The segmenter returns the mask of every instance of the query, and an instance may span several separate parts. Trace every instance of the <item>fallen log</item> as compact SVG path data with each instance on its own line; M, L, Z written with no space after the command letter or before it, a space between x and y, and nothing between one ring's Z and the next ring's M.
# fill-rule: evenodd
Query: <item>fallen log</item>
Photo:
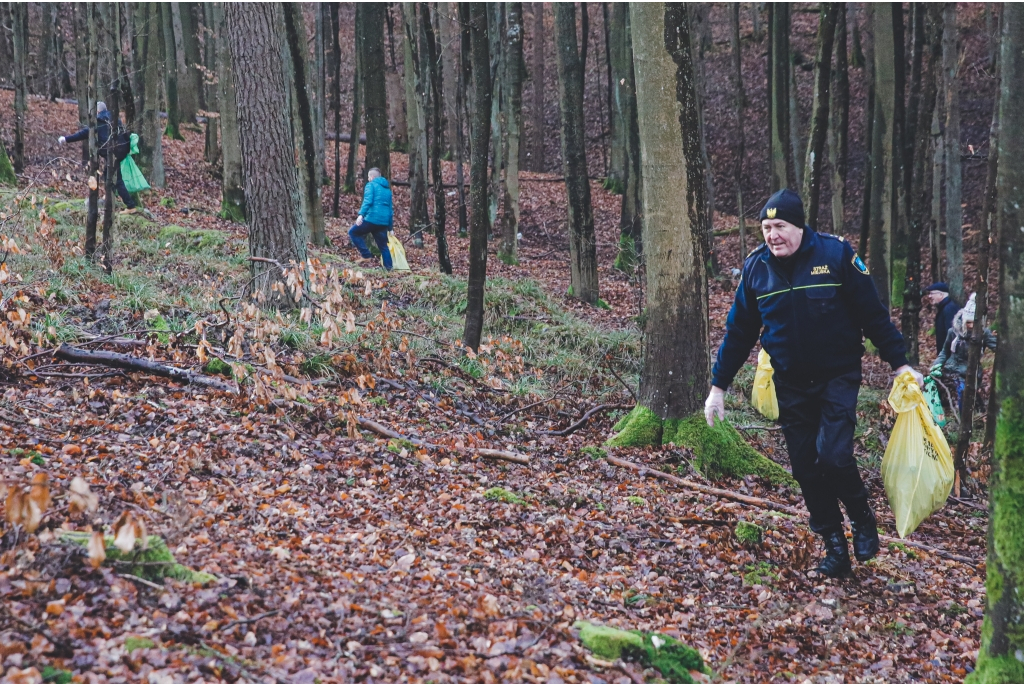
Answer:
M359 426L385 437L393 439L407 441L417 446L435 449L452 449L460 451L475 453L486 458L495 459L529 466L529 457L520 453L486 448L466 447L455 447L440 445L405 436L377 422L361 417L357 417L356 421Z
M222 379L197 373L191 370L174 367L126 354L103 351L91 351L69 346L65 342L54 353L54 357L75 364L101 366L145 373L168 378L183 383L197 385L233 394L238 394L237 386Z
M774 510L802 518L806 514L802 510L766 499L745 495L731 491L707 486L654 469L607 455L606 461L614 465L631 470L690 489L707 494L739 502L764 509ZM976 567L983 561L949 552L943 549L911 540L895 538L880 534L879 538L884 543L894 542L911 547L945 558L961 562Z

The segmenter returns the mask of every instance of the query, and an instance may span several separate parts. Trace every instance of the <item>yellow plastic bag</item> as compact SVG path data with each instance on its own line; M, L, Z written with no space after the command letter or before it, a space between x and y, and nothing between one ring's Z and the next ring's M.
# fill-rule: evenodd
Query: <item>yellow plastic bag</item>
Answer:
M388 244L391 255L394 270L407 271L412 271L407 261L404 247L393 232L388 232Z
M779 415L778 404L773 379L773 370L769 354L762 348L759 353L757 369L755 374L751 398L751 403L757 411L770 420L777 420Z
M895 379L888 401L898 415L882 461L881 472L887 496L896 521L897 532L904 539L915 530L922 521L945 504L954 482L954 466L949 446L940 429L935 424L923 394L910 372L904 372Z

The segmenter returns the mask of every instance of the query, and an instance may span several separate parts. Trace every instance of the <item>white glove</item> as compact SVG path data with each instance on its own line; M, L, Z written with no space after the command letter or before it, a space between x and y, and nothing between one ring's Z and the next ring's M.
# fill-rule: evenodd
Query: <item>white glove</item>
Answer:
M909 365L904 365L895 370L895 375L898 376L904 372L910 372L914 379L921 388L923 388L924 380L924 376L911 366Z
M58 144L62 145L66 143L66 139L64 136L60 136L58 139Z
M358 227L362 225L364 220L362 215L358 215L355 223Z
M704 413L709 427L714 427L714 418L717 414L719 421L724 421L725 417L724 396L726 391L713 385L706 400Z

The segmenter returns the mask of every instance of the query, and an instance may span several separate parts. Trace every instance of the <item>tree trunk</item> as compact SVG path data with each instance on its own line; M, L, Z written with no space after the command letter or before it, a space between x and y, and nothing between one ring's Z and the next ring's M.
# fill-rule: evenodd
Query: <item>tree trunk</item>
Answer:
M466 94L466 75L468 70L464 68L468 63L471 50L468 35L468 7L463 3L458 3L458 7L460 28L459 33L460 55L456 81L456 117L457 121L456 162L456 176L458 205L459 237L467 236L469 223L468 219L466 190L464 180L464 161L466 154L465 126L462 118L467 111L465 106ZM463 23L462 18L463 14L467 17L467 21Z
M88 104L89 95L88 90L88 36L86 3L76 2L74 6L75 69L76 74L75 85L75 94L79 118L79 125L83 127L87 125L89 119ZM88 164L88 141L83 141L83 153L82 157L83 165Z
M731 74L734 91L734 103L737 126L734 178L736 189L740 252L741 256L747 254L746 244L746 227L742 184L743 161L745 154L745 119L744 114L746 102L746 95L744 90L742 68L742 45L740 39L740 5L737 3L730 6L730 41L732 64Z
M913 167L910 175L911 185L908 193L911 199L911 206L908 212L907 263L901 323L901 330L907 345L907 355L911 365L917 365L920 360L919 350L921 297L921 238L931 223L928 219L932 188L929 175L932 170L928 159L931 140L931 125L938 89L938 81L941 77L941 7L938 3L927 5L927 13L931 19L927 31L924 31L925 7L924 3L915 3L914 10L922 26L920 36L915 28L915 43L920 39L922 56L926 43L928 48L927 76L920 64L918 68L921 92L917 108L917 120L914 126L914 151L912 155Z
M498 221L498 205L504 194L502 174L504 169L504 161L503 157L506 128L504 123L507 106L503 100L505 74L504 73L504 47L502 39L505 31L504 3L489 3L488 8L488 31L491 62L490 66L492 77L491 125L489 181L491 185L489 193L489 224L493 230Z
M356 193L357 165L357 159L361 128L363 71L361 50L363 17L365 10L365 5L357 2L354 9L354 28L356 39L353 53L354 67L353 71L352 110L350 125L350 140L346 168L344 187L346 193Z
M174 53L177 76L178 105L180 120L194 125L196 114L200 107L198 87L195 76L198 72L190 66L189 53L193 52L190 44L194 42L194 36L190 37L193 32L193 23L188 3L170 2L170 6Z
M420 3L420 15L425 41L426 59L429 69L429 79L431 90L431 145L430 158L433 188L434 210L434 232L436 239L439 266L442 273L451 275L453 271L449 255L446 234L446 198L444 187L441 161L442 155L444 128L443 123L444 99L441 91L443 82L441 72L442 65L431 19L429 3Z
M872 44L868 42L868 57L863 63L867 94L865 111L865 150L864 167L865 171L863 183L860 232L858 246L858 254L863 259L867 259L870 235L873 176L875 172L875 164L872 151L874 136L874 111L876 95L876 84L873 48ZM869 24L873 15L870 3L866 8Z
M862 44L860 30L860 22L857 13L857 3L849 3L850 14L852 27L852 49L851 62L850 66L853 68L863 68L873 60L869 55L866 59ZM869 24L870 22L870 9L869 11Z
M531 171L541 173L546 170L545 150L544 141L546 128L545 121L545 60L544 53L545 43L544 18L544 2L532 2L533 20L533 44L531 58L532 65L530 77L533 83L533 99L531 117L531 132L529 156Z
M503 211L500 243L497 256L506 264L518 264L518 241L520 210L519 198L520 194L519 185L520 133L522 126L523 40L522 2L507 2L506 6L505 59L505 76L503 84L505 89L507 140L506 171L504 183L505 193L502 205Z
M14 87L15 134L12 160L15 172L23 174L25 165L25 130L27 115L27 95L28 87L26 69L29 62L29 45L27 27L28 3L12 2L10 6L10 16L12 24L14 61L13 73Z
M943 39L943 61L945 108L946 117L944 134L945 154L945 172L946 278L950 293L957 302L965 302L963 244L963 228L961 153L960 148L959 59L957 33L957 9L955 3L946 3L943 15L944 28Z
M625 67L620 78L616 80L616 88L620 87L618 103L621 107L626 161L620 219L619 251L613 267L630 275L635 272L642 250L642 180L636 94L636 81L633 58L633 46L630 13L627 5L622 5L625 10L622 17L624 38Z
M636 95L626 92L627 71L632 71L632 54L627 52L627 45L629 38L627 30L629 7L627 3L612 3L610 10L609 43L610 83L612 103L610 121L610 162L605 187L615 193L624 193L627 174L627 127L624 117L624 99Z
M894 106L892 118L893 128L893 211L891 238L890 303L891 307L902 307L906 273L907 245L907 216L906 209L907 188L904 184L905 168L911 161L907 159L904 139L905 135L906 113L905 97L906 93L906 64L903 7L901 3L891 3L893 43L894 91Z
M812 109L813 113L804 169L803 199L807 207L806 222L815 230L819 229L818 219L822 170L829 115L832 54L838 11L835 3L819 3L820 15L818 34L818 49L815 67L815 79Z
M850 95L847 50L847 14L846 3L837 3L838 10L836 27L835 60L830 93L829 146L831 169L831 194L832 230L834 234L842 236L846 233L845 218L845 204L848 156L849 104Z
M896 109L895 38L893 32L893 6L889 3L880 3L873 8L875 81L874 118L872 129L872 157L869 265L871 274L882 303L889 307L892 299L893 255L893 241L898 212L898 165L896 157L901 151L897 141Z
M770 100L769 106L770 128L771 191L796 187L790 135L789 102L790 64L789 36L790 32L790 9L788 3L769 3L769 84L768 93Z
M998 379L998 423L989 488L990 515L989 520L985 618L977 666L971 677L973 682L1024 682L1024 633L1020 630L1024 621L1024 529L1021 525L1021 513L1024 509L1024 450L1020 449L1024 436L1024 312L1019 304L1024 298L1024 232L1015 228L1024 225L1024 159L1019 153L1019 134L1024 131L1024 6L1008 2L1004 7L1001 55L1002 73L999 108L1000 127L1005 134L999 136L999 162L997 178L998 212L1000 224L1000 253L1001 287L999 313L999 338L995 374Z
M457 116L457 87L459 58L459 31L457 25L457 18L452 15L457 12L453 2L437 2L437 31L435 35L435 42L439 41L438 54L441 61L438 67L442 81L443 111L446 130L444 152L446 158L451 159L455 158L458 135L456 128L460 119Z
M239 136L243 165L250 256L275 260L280 264L304 264L306 257L306 238L301 229L299 189L295 169L293 141L288 107L281 107L287 97L287 74L281 56L286 37L284 11L279 3L255 4L227 3L224 9L232 63L246 68L235 70ZM292 306L296 303L293 292L288 289L279 267L252 261L253 291L263 302L273 306Z
M0 186L17 186L17 178L2 140L0 138Z
M42 30L40 44L41 56L37 62L42 68L42 75L40 92L44 94L50 101L54 101L59 95L59 55L55 47L56 32L55 28L56 16L59 10L59 3L41 3L41 25Z
M327 80L327 63L325 33L329 28L328 3L317 3L315 11L314 64L313 74L315 78L315 97L313 138L316 156L315 169L318 188L322 188L325 184L326 166L325 151L326 137L326 120L327 98L326 88Z
M183 140L180 130L180 107L178 89L178 77L177 54L173 24L171 3L160 3L161 22L163 35L164 59L165 95L167 119L166 134L174 140Z
M469 270L467 282L467 303L463 342L465 346L475 351L479 348L482 334L484 311L484 292L486 276L487 238L490 228L488 224L488 206L487 161L491 119L490 115L491 105L490 60L487 30L487 8L485 3L469 3L469 27L472 49L472 71L475 91L472 127L471 169Z
M88 169L90 191L87 200L87 210L85 240L85 257L92 262L95 258L99 192L98 185L99 156L96 106L98 90L97 79L98 75L100 34L97 25L98 4L85 3L88 44L87 79L87 105L88 117L87 124L89 128L88 144L89 158Z
M707 257L711 275L718 274L718 258L714 248L715 240L713 229L713 221L715 206L715 191L713 170L708 152L706 130L704 119L705 104L707 91L705 65L705 47L710 44L710 27L707 8L702 3L687 3L686 8L689 13L690 26L694 28L692 35L697 37L691 43L697 101L698 127L701 155L704 166L704 177L706 185L706 224L705 229L709 237L707 242L709 249Z
M135 159L152 187L163 188L165 184L162 143L164 128L160 118L160 88L161 82L160 67L164 60L163 35L160 14L160 5L143 3L138 6L141 13L139 25L142 29L139 34L143 64L143 85L141 103L141 129L139 141L139 154Z
M112 59L111 72L107 77L109 81L109 90L106 101L110 117L110 134L104 155L105 163L104 213L100 248L102 264L108 274L112 272L113 245L112 231L115 206L114 198L120 171L118 162L114 152L114 145L120 124L119 98L120 90L121 57L120 44L120 3L114 2L100 5L104 18L106 43Z
M205 131L204 157L207 162L215 167L219 167L221 158L220 127L221 118L220 113L223 108L220 102L217 84L207 87L203 82L204 100L208 111L217 113L217 116L207 116ZM205 14L204 24L211 32L204 34L204 66L209 74L217 74L219 56L214 31L217 23L214 17L215 6L213 2L201 3L201 7Z
M942 133L942 124L944 117L942 110L944 96L940 93L936 100L936 105L932 115L931 132L932 168L932 188L930 253L930 274L932 283L942 280L944 271L942 257L942 237L944 233L945 218L942 208L942 190L944 186L945 150ZM942 78L941 73L936 79L941 88Z
M340 23L338 3L330 3L330 26L332 34L332 106L334 114L334 131L335 135L334 146L334 185L332 212L333 218L339 218L339 206L341 190L341 159L340 155L341 143L341 83L341 60ZM354 132L356 138L350 138L350 145L358 146L358 132Z
M707 251L705 186L697 125L696 84L686 9L679 5L651 2L630 5L636 74L638 119L643 166L643 222L647 293L644 358L638 405L617 438L626 444L639 445L672 441L678 420L687 418L702 406L704 393L710 382L709 363L708 285L705 261ZM653 430L642 431L640 424L649 424Z
M222 188L221 217L242 224L246 219L246 208L245 185L239 136L238 108L236 98L236 77L228 39L228 31L223 3L213 3L216 32L216 39L219 45L218 76L222 146Z
M425 84L420 75L420 49L418 40L419 26L416 3L404 2L401 6L403 37L403 76L409 140L408 147L408 174L410 186L409 231L416 246L423 247L422 231L429 230L430 222L427 205L427 183L426 166L427 162Z
M295 146L294 157L299 187L301 228L315 246L323 246L326 242L323 211L321 198L323 167L318 160L316 136L316 94L312 83L306 27L302 12L302 5L298 3L284 3L284 33L287 58L285 61L288 69L286 83L291 114L292 139Z
M386 3L370 2L361 5L362 14L358 39L361 52L360 59L365 74L377 74L376 78L362 78L366 135L366 146L365 169L378 168L384 178L391 179L390 156L390 137L388 127L388 115L386 87L384 80L378 77L384 64L384 17L386 10Z
M586 154L586 133L583 106L583 76L577 46L575 6L571 3L556 3L555 7L560 106L561 112L562 151L564 174L568 199L568 217L571 271L570 290L571 295L589 304L597 304L599 295L595 232Z
M387 106L391 136L391 146L395 151L408 152L409 146L409 129L408 106L403 75L398 73L395 48L397 44L404 42L404 28L399 31L399 39L395 38L393 11L400 11L400 5L388 3L383 13L387 28L390 59L384 71ZM366 73L371 74L376 73L368 64Z

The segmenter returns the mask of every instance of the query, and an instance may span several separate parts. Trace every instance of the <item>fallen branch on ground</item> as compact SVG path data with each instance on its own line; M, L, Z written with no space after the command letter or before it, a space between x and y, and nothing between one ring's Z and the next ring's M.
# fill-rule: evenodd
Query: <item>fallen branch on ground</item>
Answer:
M466 447L461 448L436 444L404 436L377 422L357 416L357 424L361 427L388 438L407 441L417 446L435 449L451 449L475 453L483 457L501 460L524 465L529 465L529 457L520 453L486 448Z
M745 495L731 491L707 486L654 469L614 457L608 456L605 461L617 466L638 472L707 494L739 502L760 508L774 510L802 518L805 516L805 512L793 507L762 498ZM883 543L895 542L946 558L964 563L975 567L982 562L965 556L955 554L942 549L914 541L883 535L878 536Z
M55 358L76 364L111 367L131 371L141 372L168 378L184 383L202 386L237 395L238 391L236 386L221 379L197 373L188 369L181 369L145 359L124 354L105 351L89 351L69 346L65 342L54 353Z
M569 435L575 432L581 428L596 414L606 410L625 409L632 409L631 405L615 405L605 404L593 408L588 411L577 421L566 428L558 431L540 431L540 434L564 437Z

